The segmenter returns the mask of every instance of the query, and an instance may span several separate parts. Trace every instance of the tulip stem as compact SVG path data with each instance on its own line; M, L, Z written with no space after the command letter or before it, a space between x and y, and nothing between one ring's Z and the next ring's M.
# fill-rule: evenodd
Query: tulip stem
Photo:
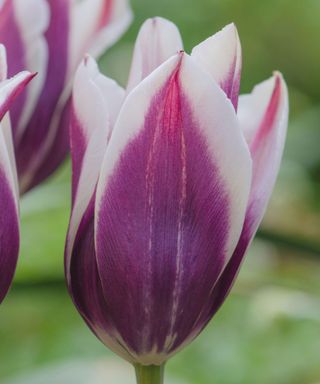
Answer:
M148 366L138 365L138 363L135 367L136 374L137 384L163 384L164 382L164 365L160 366L153 366L155 365Z

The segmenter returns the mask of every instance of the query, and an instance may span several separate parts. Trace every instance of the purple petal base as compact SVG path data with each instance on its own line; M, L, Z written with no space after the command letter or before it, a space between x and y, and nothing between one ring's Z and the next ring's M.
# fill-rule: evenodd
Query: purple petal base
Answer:
M7 293L13 278L17 261L19 249L19 225L16 206L13 193L8 184L8 182L2 170L0 170L0 208L1 212L0 221L0 304Z

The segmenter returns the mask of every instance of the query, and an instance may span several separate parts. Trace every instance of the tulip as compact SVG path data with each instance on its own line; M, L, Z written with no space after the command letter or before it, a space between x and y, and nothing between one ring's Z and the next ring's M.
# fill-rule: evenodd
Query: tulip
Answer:
M6 52L4 46L0 45L0 148L0 212L1 210L0 222L0 304L2 302L7 293L12 281L17 261L19 246L19 225L18 190L16 176L16 168L14 158L10 119L7 113L14 100L24 89L34 75L26 71L21 72L7 80L7 73Z
M159 17L146 22L139 33L134 51L132 66L126 91L100 73L94 60L87 56L77 70L74 84L70 130L73 173L72 189L73 201L65 255L65 268L69 291L78 310L90 328L103 343L135 366L139 383L161 383L164 363L200 333L224 301L234 281L245 253L259 225L274 186L282 155L287 127L288 103L286 86L280 73L254 88L253 92L238 99L241 65L241 50L237 31L233 24L196 46L190 55L184 53L180 35L175 25Z
M0 4L0 42L6 46L10 75L25 68L33 72L38 72L38 76L16 102L11 111L14 144L20 189L20 194L24 193L40 183L55 171L65 158L69 148L69 101L72 88L73 75L84 54L88 52L97 58L122 35L131 21L131 12L127 0L2 0Z

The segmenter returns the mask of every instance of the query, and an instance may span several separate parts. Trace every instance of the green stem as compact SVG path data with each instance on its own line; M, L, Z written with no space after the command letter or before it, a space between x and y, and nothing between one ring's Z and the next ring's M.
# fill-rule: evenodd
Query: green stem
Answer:
M152 366L135 365L137 384L163 384L164 382L164 365L160 366L156 366L150 365Z

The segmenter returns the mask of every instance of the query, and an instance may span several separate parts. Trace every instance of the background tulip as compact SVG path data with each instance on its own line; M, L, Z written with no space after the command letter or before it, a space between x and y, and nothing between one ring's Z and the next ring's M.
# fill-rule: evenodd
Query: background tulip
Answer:
M23 95L21 95L11 110L14 142L20 188L20 192L24 193L41 182L53 172L64 159L68 151L69 98L71 90L71 81L75 70L86 51L97 58L120 37L130 23L131 13L127 0L5 0L0 2L0 40L7 48L10 75L25 68L38 73L37 78Z
M135 365L139 382L157 383L162 380L161 366L174 354L198 335L223 302L231 287L247 248L261 220L274 185L280 164L286 134L288 105L286 85L279 73L255 88L251 94L238 98L241 66L241 49L235 25L230 25L194 48L190 56L184 53L179 32L171 22L157 18L146 22L141 29L135 47L132 66L126 91L100 73L93 59L86 57L77 72L74 84L71 125L71 146L73 170L73 205L66 248L66 275L70 292L77 308L94 333L111 349Z
M12 280L16 265L19 248L19 232L18 193L15 164L13 150L10 120L8 115L6 115L14 100L22 91L27 84L34 76L30 72L24 71L7 80L7 71L6 54L4 46L0 45L0 148L0 209L1 213L0 220L0 303L2 302L8 290Z

